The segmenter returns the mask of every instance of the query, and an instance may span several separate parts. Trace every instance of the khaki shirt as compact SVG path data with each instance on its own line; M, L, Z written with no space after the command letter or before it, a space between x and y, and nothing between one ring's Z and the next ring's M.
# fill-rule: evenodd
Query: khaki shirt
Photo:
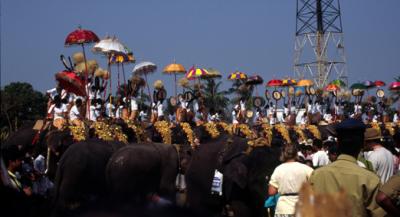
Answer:
M341 189L344 189L348 195L351 202L352 212L352 216L356 217L373 216L383 216L384 212L376 203L375 198L380 186L380 180L378 176L367 170L358 166L355 158L349 155L341 154L336 161L328 165L315 170L310 177L310 182L315 190L320 193L330 193L337 192Z

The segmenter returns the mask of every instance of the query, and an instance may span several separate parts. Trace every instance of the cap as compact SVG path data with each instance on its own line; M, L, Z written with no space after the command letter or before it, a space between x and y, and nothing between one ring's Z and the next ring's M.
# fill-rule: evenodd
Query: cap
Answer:
M335 130L338 132L349 131L354 131L356 130L365 131L366 127L366 125L360 120L359 120L352 118L348 118L350 119L346 119L340 123L335 126Z

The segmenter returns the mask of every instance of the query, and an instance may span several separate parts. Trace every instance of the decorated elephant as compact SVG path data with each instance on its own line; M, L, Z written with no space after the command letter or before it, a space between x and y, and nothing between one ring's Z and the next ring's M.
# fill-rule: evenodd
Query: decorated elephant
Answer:
M279 162L278 158L279 154L279 148L263 146L256 147L249 151L248 140L237 136L221 133L216 139L209 135L202 136L201 134L207 134L200 128L200 139L201 145L193 154L191 162L186 173L187 193L187 205L201 216L216 216L220 215L224 212L233 212L235 216L262 216L263 210L263 203L266 196L268 179ZM216 170L223 174L223 183L221 192L212 191L215 179Z
M56 177L53 198L53 202L54 206L53 213L54 216L68 215L72 213L86 209L95 203L97 207L104 199L106 194L105 187L105 176L104 172L108 161L113 153L127 144L115 141L105 141L98 139L90 139L84 141L72 144L62 156L59 162Z

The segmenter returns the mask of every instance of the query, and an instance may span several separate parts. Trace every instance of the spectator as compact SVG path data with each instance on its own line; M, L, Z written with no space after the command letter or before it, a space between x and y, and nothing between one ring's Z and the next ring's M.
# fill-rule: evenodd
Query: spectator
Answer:
M322 193L331 193L338 192L342 189L346 192L353 208L352 216L382 216L384 212L377 204L374 199L377 195L380 184L379 177L375 174L358 166L356 159L363 146L364 140L365 125L360 120L352 119L347 119L336 126L336 130L338 138L338 147L339 155L336 161L330 164L315 170L311 176L310 181L315 191Z
M329 159L327 154L323 146L323 144L321 140L320 139L316 139L313 141L313 145L317 150L317 152L313 154L312 160L313 162L313 167L316 168L329 164Z
M381 188L376 198L377 203L388 213L388 216L400 216L400 174L399 174L392 176Z
M283 163L276 168L273 173L270 180L268 192L270 196L280 193L275 212L275 216L279 216L283 215L288 216L294 216L295 210L295 206L298 200L298 193L303 183L308 180L313 170L312 168L304 164L297 162L297 149L293 146L286 146L283 151L280 159Z
M376 173L380 178L383 185L394 173L394 158L393 154L381 145L380 141L382 137L380 131L374 128L368 128L365 132L364 136L366 149L370 152L366 153L365 159L371 162L373 166L373 168Z

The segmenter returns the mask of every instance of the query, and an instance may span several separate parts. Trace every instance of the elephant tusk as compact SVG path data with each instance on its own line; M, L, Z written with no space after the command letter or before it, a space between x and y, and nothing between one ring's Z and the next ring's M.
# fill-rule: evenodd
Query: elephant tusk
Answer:
M49 166L49 161L51 152L49 147L48 146L47 151L46 166L45 174L49 173L48 172Z

